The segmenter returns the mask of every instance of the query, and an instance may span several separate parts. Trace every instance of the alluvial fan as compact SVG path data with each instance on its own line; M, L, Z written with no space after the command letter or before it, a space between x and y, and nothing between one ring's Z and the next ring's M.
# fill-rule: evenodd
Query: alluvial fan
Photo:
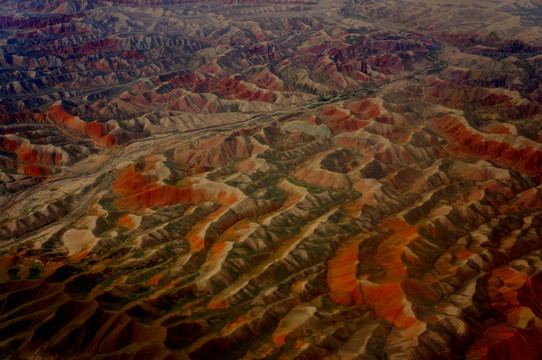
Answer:
M421 1L241 0L76 0L0 0L0 345L0 354L7 359L480 359L542 359L542 2Z

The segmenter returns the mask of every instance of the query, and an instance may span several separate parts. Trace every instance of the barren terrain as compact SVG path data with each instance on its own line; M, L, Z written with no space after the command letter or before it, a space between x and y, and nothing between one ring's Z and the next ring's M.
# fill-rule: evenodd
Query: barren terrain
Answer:
M536 359L542 358L542 3L534 1L507 2L420 1L216 0L0 0L0 351L8 359Z

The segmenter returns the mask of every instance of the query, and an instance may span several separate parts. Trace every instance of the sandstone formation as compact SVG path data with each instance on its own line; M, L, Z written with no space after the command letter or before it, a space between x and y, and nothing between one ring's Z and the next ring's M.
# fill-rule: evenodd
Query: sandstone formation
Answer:
M75 0L0 0L0 354L7 359L536 359L542 358L542 32L541 2L453 2L286 0Z

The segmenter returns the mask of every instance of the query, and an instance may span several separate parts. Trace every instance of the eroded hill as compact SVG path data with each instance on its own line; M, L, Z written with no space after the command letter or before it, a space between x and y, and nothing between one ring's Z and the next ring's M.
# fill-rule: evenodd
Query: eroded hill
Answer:
M1 244L0 267L0 352L9 358L116 359L536 359L542 355L541 262L542 240L541 46L537 18L541 4L514 5L519 15L501 27L507 31L488 33L491 27L459 22L451 30L434 20L432 30L426 27L437 11L431 8L422 16L406 1L382 10L383 3L314 1L15 1L1 0L0 89ZM485 14L494 27L505 8L486 6ZM450 16L442 21L453 23L458 10L449 2ZM462 31L473 35L466 42Z

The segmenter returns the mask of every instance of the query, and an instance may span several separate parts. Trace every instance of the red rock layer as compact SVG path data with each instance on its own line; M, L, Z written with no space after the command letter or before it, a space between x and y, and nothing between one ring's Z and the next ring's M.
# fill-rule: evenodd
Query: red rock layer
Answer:
M42 147L34 146L27 141L19 138L7 137L0 138L0 150L4 150L16 154L17 158L16 162L8 161L7 166L12 169L16 168L18 173L27 175L33 177L44 177L49 175L51 167L59 165L62 159L62 154L52 147Z
M456 117L448 115L435 121L435 126L446 134L453 143L451 149L455 152L467 154L505 165L512 168L522 171L534 176L539 176L542 172L542 151L537 149L529 148L518 149L506 143L492 140L486 140L483 135L470 129Z

